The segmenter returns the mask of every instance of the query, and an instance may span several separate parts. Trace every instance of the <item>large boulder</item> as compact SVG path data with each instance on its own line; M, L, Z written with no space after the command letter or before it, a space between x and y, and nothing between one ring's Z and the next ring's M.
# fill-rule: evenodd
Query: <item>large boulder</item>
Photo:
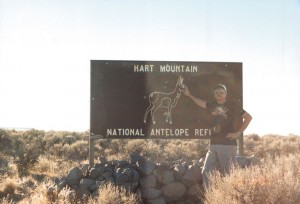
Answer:
M139 185L139 180L140 176L138 172L133 168L130 166L128 166L122 170L122 173L128 177L130 179L127 182L122 184L122 185L126 190L135 192L137 189Z
M193 200L189 199L185 199L183 200L179 200L172 203L177 204L198 204L202 202L197 201L199 202L194 202Z
M151 161L138 161L137 164L137 168L139 172L143 175L149 175L154 171L155 167L155 163Z
M106 158L102 156L101 155L98 159L98 164L104 165L108 163L106 162L108 162Z
M95 179L101 174L100 168L96 168L94 167L89 171L89 175L88 178ZM102 171L105 169L103 168L102 167L103 170Z
M238 165L242 168L249 167L247 166L254 165L259 165L261 163L259 159L253 155L250 157L242 156L238 156L236 157Z
M157 180L155 175L151 174L152 175L147 175L139 179L141 180L139 181L141 186L144 188L154 188L156 185L156 180Z
M140 182L128 182L123 184L120 186L126 189L126 191L135 192L137 190L139 183Z
M176 179L177 180L178 180L183 176L187 169L187 165L185 164L177 164L176 166L175 164L174 171L174 175Z
M128 166L129 164L129 162L124 160L121 160L116 162L116 167L119 168L124 168Z
M163 184L169 184L175 181L174 172L170 170L156 169L154 171L154 175L156 175L158 180Z
M81 167L81 169L83 176L86 176L88 173L90 166L89 164L83 164Z
M122 172L127 175L130 179L130 181L134 181L138 182L140 177L140 176L137 170L135 169L131 166L127 166L126 168L122 169Z
M77 185L79 184L81 179L83 178L83 174L80 168L79 167L75 167L68 173L67 177L67 181L68 185L72 186Z
M110 164L105 164L104 167L104 172L114 172L114 166Z
M54 180L57 192L59 192L64 188L67 186L68 182L67 178L65 177L60 177L62 178L57 178Z
M201 186L195 185L191 186L187 191L187 193L186 193L188 198L194 200L199 200L200 190L201 192L200 187Z
M106 179L112 176L113 176L114 171L114 167L113 166L109 164L105 164L103 172L101 176Z
M130 156L130 160L132 164L135 164L137 162L145 162L145 158L136 153L133 153L128 156Z
M117 185L121 185L127 182L129 182L129 178L130 179L128 175L127 175L123 172L117 172L114 174L115 182Z
M113 176L113 172L109 171L105 172L101 175L104 179L106 179Z
M189 187L197 183L201 183L202 179L202 177L201 168L198 166L194 165L190 165L186 171L182 178L182 182L188 187Z
M242 156L238 156L236 157L237 161L237 164L242 168L246 167L248 165L248 161L247 157Z
M128 182L133 183L138 183L139 181L139 177L140 177L138 172L133 168L130 166L128 166L124 168L118 168L115 173L114 175L115 181L117 185L121 185L126 183Z
M104 183L110 183L115 184L115 180L114 177L111 176L111 177L106 178L104 181Z
M174 182L172 183L162 187L162 192L163 196L168 200L166 201L173 201L177 200L183 196L186 192L187 188L186 190L185 184L184 186L181 182Z
M76 186L74 189L76 198L82 200L86 200L86 202L91 194L90 191L86 188L80 186Z
M148 199L146 202L146 204L166 204L166 202L164 198L163 197L159 197L155 199Z
M92 185L91 184L88 188L88 190L92 193L98 190L100 186L104 184L104 181L100 182L101 181L96 181L96 183Z
M96 181L92 179L87 178L83 178L83 180L82 178L79 185L84 188L87 188L91 186L92 185L96 184Z
M161 194L161 190L160 190L153 188L145 188L147 189L142 188L140 189L142 197L142 198L147 199L154 199L158 198Z
M131 181L139 183L140 175L136 169L131 169L130 174Z

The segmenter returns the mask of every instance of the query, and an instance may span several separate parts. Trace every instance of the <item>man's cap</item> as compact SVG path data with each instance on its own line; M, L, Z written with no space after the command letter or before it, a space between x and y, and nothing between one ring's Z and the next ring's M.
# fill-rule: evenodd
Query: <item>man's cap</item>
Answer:
M225 85L221 84L217 84L213 89L213 91L217 90L218 89L223 89L226 93L227 91L227 89Z

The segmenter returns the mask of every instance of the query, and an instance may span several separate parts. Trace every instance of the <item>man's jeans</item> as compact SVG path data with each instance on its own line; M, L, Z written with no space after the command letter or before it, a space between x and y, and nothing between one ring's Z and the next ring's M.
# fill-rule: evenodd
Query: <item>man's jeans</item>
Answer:
M208 189L209 185L208 175L212 173L212 171L219 169L223 175L228 174L229 174L231 165L235 165L236 163L237 146L233 145L211 145L209 151L207 152L205 161L204 166L202 170L202 175L204 187L206 189Z

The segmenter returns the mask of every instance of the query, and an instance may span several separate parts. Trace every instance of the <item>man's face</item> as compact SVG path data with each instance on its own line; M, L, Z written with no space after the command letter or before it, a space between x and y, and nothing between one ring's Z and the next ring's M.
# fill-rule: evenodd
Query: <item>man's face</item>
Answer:
M216 99L217 100L222 100L226 99L227 94L225 90L221 88L214 90L214 96Z

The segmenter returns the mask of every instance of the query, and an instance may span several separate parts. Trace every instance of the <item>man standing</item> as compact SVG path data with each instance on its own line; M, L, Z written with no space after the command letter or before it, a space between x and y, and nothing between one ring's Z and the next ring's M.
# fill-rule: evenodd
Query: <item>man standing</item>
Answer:
M205 108L210 112L211 116L212 133L210 141L210 147L205 160L204 166L202 170L203 183L206 190L209 186L209 182L208 177L210 173L218 167L220 167L221 173L224 175L230 173L230 166L236 162L237 144L236 139L242 136L242 132L246 129L252 119L251 115L245 111L240 107L234 103L227 100L227 90L226 86L222 84L218 84L213 88L214 100L212 101L205 101L201 99L194 97L190 92L186 86L185 90L183 92L186 96L192 99L199 107ZM240 127L235 127L237 123L236 122L242 117L243 121Z

